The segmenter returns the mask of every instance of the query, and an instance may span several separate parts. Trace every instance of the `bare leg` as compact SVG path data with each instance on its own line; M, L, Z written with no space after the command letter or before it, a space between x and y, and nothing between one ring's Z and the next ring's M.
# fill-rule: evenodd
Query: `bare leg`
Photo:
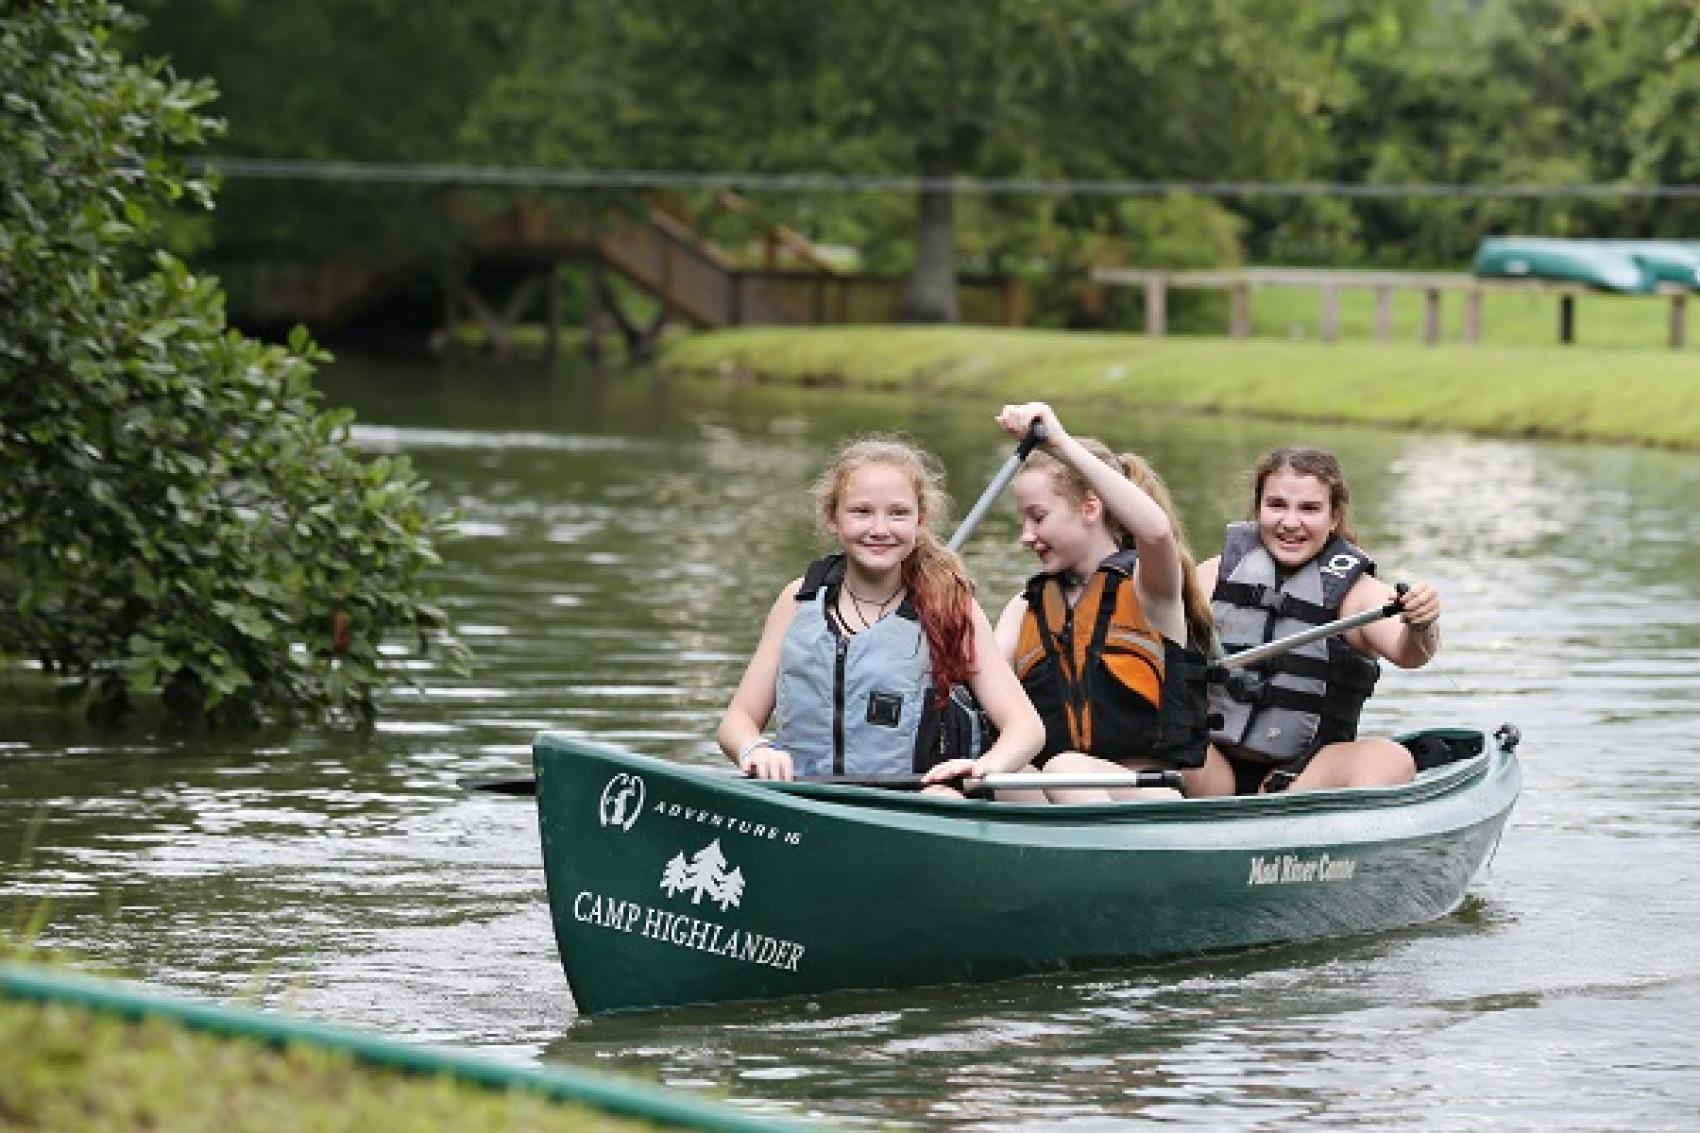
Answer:
M1190 798L1230 796L1236 793L1236 782L1232 766L1222 754L1212 745L1207 745L1206 761L1202 766L1183 771L1183 793Z
M1388 738L1372 737L1328 745L1315 754L1288 789L1297 790L1395 785L1411 781L1415 775L1415 761L1407 748Z
M1114 787L1110 788L1073 788L1045 791L1052 802L1062 804L1098 803L1112 801L1145 801L1182 798L1180 792L1167 788ZM1119 764L1076 752L1065 752L1057 755L1047 762L1044 769L1045 773L1072 774L1107 774L1124 773L1137 766Z

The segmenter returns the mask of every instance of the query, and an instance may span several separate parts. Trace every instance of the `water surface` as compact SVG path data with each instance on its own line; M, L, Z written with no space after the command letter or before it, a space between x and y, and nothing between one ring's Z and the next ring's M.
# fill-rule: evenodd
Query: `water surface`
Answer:
M1149 456L1166 475L1200 549L1245 507L1242 471L1265 446L1301 439L1334 447L1352 478L1358 532L1389 578L1429 577L1443 589L1446 650L1427 670L1387 675L1367 714L1370 729L1514 721L1523 729L1526 790L1496 857L1455 916L1404 932L1146 971L588 1020L576 1019L548 924L534 815L527 803L463 792L458 777L523 773L535 730L557 728L689 763L719 761L708 739L777 590L817 549L804 489L844 436L873 429L910 430L943 456L963 511L1008 453L989 420L998 406L667 380L348 362L325 376L331 398L360 410L362 445L409 454L461 520L442 580L447 604L479 659L467 681L422 667L370 735L315 728L230 736L99 729L62 716L25 681L0 677L0 922L169 989L238 1000L400 1035L633 1074L765 1112L824 1117L840 1124L946 1127L1286 1129L1297 1121L1336 1127L1691 1128L1700 1088L1691 1022L1700 1012L1700 745L1693 728L1700 673L1700 461L1691 455L1133 413L1093 420L1092 431ZM969 547L988 605L999 606L1029 572L1006 499Z

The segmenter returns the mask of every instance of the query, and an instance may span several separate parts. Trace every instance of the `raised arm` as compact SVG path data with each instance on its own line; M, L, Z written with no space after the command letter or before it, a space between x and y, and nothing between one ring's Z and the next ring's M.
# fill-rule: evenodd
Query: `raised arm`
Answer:
M1157 608L1173 608L1174 618L1179 620L1183 578L1177 540L1166 512L1141 488L1117 469L1098 459L1064 429L1052 408L1042 401L1004 407L997 421L1010 436L1024 436L1036 418L1045 427L1047 439L1042 447L1080 473L1109 516L1133 535L1139 555L1138 579L1144 601Z
M761 737L775 706L779 671L785 635L796 613L796 595L802 579L796 579L783 589L770 610L757 646L717 730L717 740L723 753L743 770L757 778L789 780L794 777L793 761L789 753L762 742Z

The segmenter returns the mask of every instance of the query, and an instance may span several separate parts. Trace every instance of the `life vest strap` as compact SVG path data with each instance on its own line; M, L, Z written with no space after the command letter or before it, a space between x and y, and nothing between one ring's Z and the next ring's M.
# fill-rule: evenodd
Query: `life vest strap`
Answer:
M1337 727L1349 725L1355 728L1363 698L1354 697L1357 703L1356 707L1348 708L1330 700L1322 694L1298 691L1273 684L1259 674L1243 670L1230 673L1225 687L1234 699L1258 709L1269 708L1281 708L1300 713L1314 714L1324 723Z
M1230 581L1219 580L1211 597L1234 605L1268 610L1278 616L1320 625L1335 619L1336 613L1328 608L1296 597L1265 584Z
M1328 659L1287 653L1268 658L1249 667L1252 671L1271 676L1280 672L1303 679L1320 680L1367 696L1374 688L1380 676L1379 667L1353 656L1331 652Z
M835 587L842 581L845 573L845 556L839 554L825 556L812 561L808 564L796 595L798 602L806 602L814 600L822 586Z

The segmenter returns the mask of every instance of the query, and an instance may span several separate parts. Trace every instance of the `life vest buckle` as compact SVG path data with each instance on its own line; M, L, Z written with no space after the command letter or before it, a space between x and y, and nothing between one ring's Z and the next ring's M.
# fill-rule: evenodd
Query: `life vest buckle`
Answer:
M1227 672L1224 682L1224 686L1231 697L1240 702L1260 706L1264 706L1264 698L1270 686L1264 674L1247 669L1240 669Z

